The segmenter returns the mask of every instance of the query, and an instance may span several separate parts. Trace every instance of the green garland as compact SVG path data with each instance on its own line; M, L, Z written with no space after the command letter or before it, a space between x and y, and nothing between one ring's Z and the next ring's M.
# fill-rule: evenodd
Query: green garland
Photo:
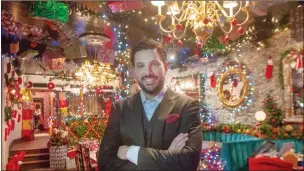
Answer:
M280 62L279 67L279 78L280 84L282 89L284 89L284 77L283 70L284 66L283 61L288 55L290 52L292 48L288 50L287 50L282 53L281 54ZM302 48L302 53L304 53L304 51Z
M241 124L223 124L221 123L214 126L210 125L212 124L203 123L202 122L201 127L203 132L214 132L231 133L244 134L254 136L263 139L291 139L289 138L298 139L304 139L304 137L303 130L297 127L293 127L292 126L293 130L288 130L284 127L273 128L271 125L266 124L257 126L253 126Z
M5 116L5 121L7 121L11 119L12 119L12 108L8 106L6 106L4 110Z

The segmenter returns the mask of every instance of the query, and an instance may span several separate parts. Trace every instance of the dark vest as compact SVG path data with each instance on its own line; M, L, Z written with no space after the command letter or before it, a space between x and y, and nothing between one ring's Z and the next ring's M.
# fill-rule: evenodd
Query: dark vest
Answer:
M153 129L151 121L152 121L152 117L149 122L148 119L147 119L143 105L142 103L141 107L141 111L142 115L141 115L143 126L144 133L145 145L146 148L151 148L152 138L152 129Z

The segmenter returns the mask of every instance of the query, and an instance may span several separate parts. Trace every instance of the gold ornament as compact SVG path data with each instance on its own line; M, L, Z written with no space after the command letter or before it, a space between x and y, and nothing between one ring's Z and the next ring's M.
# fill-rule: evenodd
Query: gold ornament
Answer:
M241 133L241 129L239 129L238 128L237 133Z
M290 132L293 131L293 127L290 125L286 125L284 128L286 132Z
M253 132L252 130L252 135L254 136L258 136L258 130L254 130Z
M196 26L194 26L193 31L198 39L204 44L205 44L208 39L212 36L213 30L213 25L211 24L205 24L204 25L203 20L202 20L198 22Z

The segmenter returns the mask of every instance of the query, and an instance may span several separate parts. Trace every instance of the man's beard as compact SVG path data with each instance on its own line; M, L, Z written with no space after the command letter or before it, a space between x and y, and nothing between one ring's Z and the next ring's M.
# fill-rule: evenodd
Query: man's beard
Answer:
M163 79L157 80L159 81L156 87L151 90L148 90L143 83L143 79L142 78L140 82L138 82L139 87L140 85L141 90L150 95L157 95L157 93L159 93L163 88L164 84L164 80Z

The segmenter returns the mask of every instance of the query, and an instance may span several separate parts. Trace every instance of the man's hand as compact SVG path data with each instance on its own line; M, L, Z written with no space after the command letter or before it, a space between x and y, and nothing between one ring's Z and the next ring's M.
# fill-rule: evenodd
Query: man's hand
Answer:
M181 133L179 135L175 137L170 146L168 150L179 150L183 149L185 145L187 140L188 140L188 133L185 134Z
M118 158L122 159L123 160L127 160L127 157L126 157L128 149L130 148L130 146L122 145L124 146L120 146L117 154Z

